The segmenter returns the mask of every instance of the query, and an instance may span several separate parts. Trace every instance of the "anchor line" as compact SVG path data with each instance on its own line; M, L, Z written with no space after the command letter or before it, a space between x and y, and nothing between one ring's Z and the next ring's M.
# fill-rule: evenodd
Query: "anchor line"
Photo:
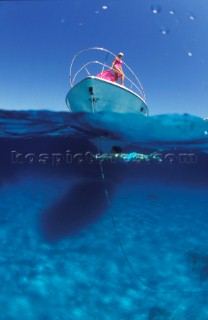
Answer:
M104 184L104 188L105 196L108 208L110 210L110 214L116 237L123 255L126 262L135 278L141 283L143 284L145 288L154 293L161 294L203 294L208 293L208 290L198 291L182 291L180 290L176 291L156 290L152 288L137 274L132 266L130 261L127 256L121 241L117 227L116 222L111 209L110 209L110 201L109 194L105 181L105 176L104 169L102 163L102 159L100 159L99 162L100 171L103 184ZM98 137L97 142L97 148L99 154L101 149L100 146L100 141Z
M119 235L119 234L113 214L112 210L110 208L110 202L109 193L106 186L105 181L105 176L104 169L102 164L102 160L99 160L99 165L101 174L102 182L103 180L105 194L107 205L110 210L110 214L112 222L116 236L118 242L125 260L131 271L136 278L147 288L152 291L154 291L152 288L148 287L148 286L142 278L138 276L136 272L134 270L126 254L120 238ZM98 153L99 153L101 149L100 146L100 142L97 138L97 145Z

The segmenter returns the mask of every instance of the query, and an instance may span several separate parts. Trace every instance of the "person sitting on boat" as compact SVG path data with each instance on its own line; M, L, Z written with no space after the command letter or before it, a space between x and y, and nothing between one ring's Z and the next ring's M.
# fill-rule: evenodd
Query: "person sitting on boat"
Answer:
M114 82L117 82L118 78L121 78L121 84L124 85L124 74L122 68L122 63L121 58L122 58L124 54L120 52L114 60L112 64L111 68L97 75L97 77ZM115 71L112 74L111 70Z
M124 74L122 68L122 60L121 60L124 55L121 51L114 60L112 64L112 69L113 67L115 78L116 83L119 77L120 79L121 77L121 84L124 85Z

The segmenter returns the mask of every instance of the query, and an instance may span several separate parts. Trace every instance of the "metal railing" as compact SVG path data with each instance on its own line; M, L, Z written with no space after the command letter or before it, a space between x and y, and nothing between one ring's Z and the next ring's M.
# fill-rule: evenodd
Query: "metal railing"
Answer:
M94 48L90 48L84 49L76 53L72 60L70 67L70 84L72 88L76 83L76 81L78 77L83 70L85 70L87 76L97 76L91 72L90 72L88 67L93 64L94 65L100 65L101 67L100 73L102 73L105 69L112 69L112 66L109 66L107 63L108 58L111 57L111 62L118 56L106 49L97 47L92 47ZM125 80L127 80L128 85L125 84L125 87L138 94L144 101L145 103L145 95L144 90L140 81L136 75L128 65L123 61L123 71L125 75ZM99 61L95 60L84 62L82 59L83 54L87 52L87 51L91 51L93 50L97 50L103 52L107 54L104 58L104 62ZM78 70L74 72L74 67L75 63L78 59L80 64L81 62L81 66ZM127 76L125 70L128 70L130 76Z

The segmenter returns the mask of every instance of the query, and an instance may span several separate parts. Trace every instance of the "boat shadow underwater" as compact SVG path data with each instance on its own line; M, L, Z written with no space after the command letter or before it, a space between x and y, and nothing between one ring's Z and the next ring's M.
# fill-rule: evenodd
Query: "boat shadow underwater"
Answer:
M7 182L16 183L22 178L26 178L32 180L39 177L45 180L47 185L48 178L53 179L55 184L57 178L69 181L69 186L63 195L57 199L51 199L51 205L42 212L39 216L38 228L41 236L44 241L56 241L72 235L76 233L84 227L96 221L104 213L108 206L105 191L107 188L109 198L112 198L114 191L125 175L115 168L115 164L110 162L105 164L105 182L103 179L101 173L100 163L94 159L85 157L86 154L96 154L96 147L84 138L78 138L42 137L43 138L23 139L1 139L1 145L4 150L1 160L2 173L0 179L0 185L4 186Z
M103 182L96 180L91 180L87 181L83 180L81 182L76 184L65 193L65 195L45 211L43 213L41 217L40 226L41 233L46 241L56 241L72 235L78 232L83 228L97 221L107 209L108 205L105 194ZM112 198L114 187L111 183L107 183L107 188L110 195Z
M78 232L83 228L97 221L106 211L108 207L108 202L106 196L106 189L111 200L114 195L122 183L132 179L134 180L135 185L142 184L152 184L154 180L168 184L171 183L176 185L182 183L197 188L198 185L207 186L207 155L199 153L196 163L161 162L151 163L131 162L107 161L101 162L91 158L89 154L96 154L98 151L95 144L91 143L87 137L73 137L42 136L31 138L1 138L1 145L4 151L1 156L1 171L0 184L17 181L21 177L37 177L55 179L57 177L62 179L69 180L69 187L59 199L51 199L51 205L40 214L38 225L41 236L45 241L57 241L70 236ZM154 150L150 149L146 150L138 145L136 149L142 153L150 153ZM154 196L157 200L157 191ZM102 175L104 169L104 180ZM82 158L87 155L88 153L88 157Z

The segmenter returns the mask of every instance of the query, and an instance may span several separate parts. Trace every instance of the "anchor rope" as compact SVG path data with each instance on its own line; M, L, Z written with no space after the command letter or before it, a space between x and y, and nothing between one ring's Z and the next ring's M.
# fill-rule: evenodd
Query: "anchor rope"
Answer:
M126 254L120 238L116 223L112 210L110 208L110 203L109 193L106 186L105 181L105 175L102 163L102 158L99 162L100 169L102 181L103 181L105 194L107 205L110 210L110 214L112 222L116 236L118 242L125 260L131 271L134 275L143 285L149 289L149 290L154 291L151 287L148 286L144 280L140 277L138 275L133 268ZM99 153L101 149L100 146L100 142L97 138L97 145L98 153Z
M104 185L104 188L107 205L110 212L110 214L112 222L116 236L118 242L123 255L126 262L135 278L141 283L145 286L145 288L154 293L161 294L203 294L208 293L208 290L197 291L184 291L178 290L176 291L156 290L149 286L135 271L130 261L127 256L120 238L115 219L113 215L113 213L110 207L111 202L110 201L109 194L105 181L105 176L104 169L102 163L102 159L97 159L99 160L99 164L101 175L102 181ZM97 142L97 148L99 154L101 149L100 146L100 141L98 137Z

